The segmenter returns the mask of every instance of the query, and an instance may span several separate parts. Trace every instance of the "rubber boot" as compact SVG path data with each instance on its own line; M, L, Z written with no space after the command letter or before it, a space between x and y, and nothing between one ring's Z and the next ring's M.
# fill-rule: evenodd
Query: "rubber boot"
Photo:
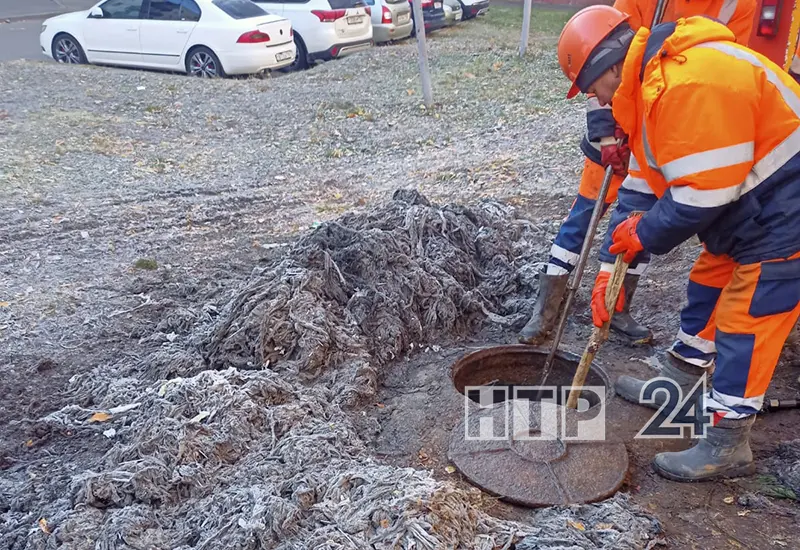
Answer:
M685 482L704 481L722 477L736 477L752 475L755 471L752 452L749 444L751 427L755 420L755 414L745 418L732 420L722 418L717 425L706 429L706 437L702 439L692 448L679 452L667 452L656 454L653 463L654 470L661 476L674 481Z
M635 275L626 274L623 283L623 290L625 293L625 303L623 312L615 312L611 320L610 327L613 331L622 336L633 344L645 344L651 342L653 338L652 332L646 327L638 323L630 314L630 305L638 284L639 276Z
M710 375L713 370L692 365L675 357L668 353L666 357L666 361L658 376L672 379L680 386L684 398L706 371ZM620 375L615 384L616 393L627 401L654 409L660 409L667 399L665 391L658 391L653 394L654 403L644 403L640 402L641 391L647 381L639 379L626 375Z
M559 312L560 307L567 285L569 274L551 275L542 270L539 275L539 289L536 303L531 317L519 335L519 341L524 344L537 345L541 343L553 328Z

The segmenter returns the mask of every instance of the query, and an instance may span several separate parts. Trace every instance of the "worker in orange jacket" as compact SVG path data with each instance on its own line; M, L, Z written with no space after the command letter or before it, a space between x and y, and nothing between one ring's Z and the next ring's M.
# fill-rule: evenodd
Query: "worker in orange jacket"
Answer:
M618 190L626 173L629 149L612 115L610 107L599 105L596 98L590 96L587 105L587 131L581 142L581 149L586 157L577 196L551 247L549 262L539 275L538 297L530 319L519 335L521 343L540 344L553 327L566 289L569 275L575 266L588 231L590 219L604 178L604 168L611 164L615 172L606 199L606 210L616 199ZM718 19L731 29L739 43L747 44L751 33L756 9L756 0L682 0L668 2L662 20L674 21L681 17L696 15L709 15ZM611 328L618 334L634 343L647 343L652 337L651 331L635 321L629 312L629 305L636 289L639 278L647 268L650 257L642 253L626 274L624 286L627 298L625 309L613 318ZM633 31L652 23L656 7L656 0L616 0L614 8L629 15L628 23ZM617 138L623 138L622 146L617 145Z
M611 237L603 245L606 258L621 253L628 262L644 251L663 255L696 234L705 247L694 266L715 281L716 287L704 286L706 335L713 336L716 351L711 390L702 396L701 407L708 419L703 439L686 451L658 453L653 465L660 475L677 481L697 481L723 476L747 475L754 471L749 431L761 406L784 343L800 315L800 83L763 55L736 43L734 32L709 17L697 16L634 31L628 25L629 16L609 6L593 6L580 11L566 24L558 43L559 63L572 84L568 98L579 92L595 94L601 105L612 105L613 115L629 138L631 152L629 172L619 191L619 201L610 220ZM592 295L593 322L599 327L610 318L604 301L610 270L600 269ZM707 370L684 362L686 376L699 381ZM614 310L621 310L625 297L622 292ZM641 216L628 216L632 211L645 211Z

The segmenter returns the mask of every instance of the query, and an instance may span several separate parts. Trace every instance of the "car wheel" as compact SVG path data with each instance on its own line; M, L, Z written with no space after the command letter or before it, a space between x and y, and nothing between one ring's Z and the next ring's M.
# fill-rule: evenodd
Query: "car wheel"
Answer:
M468 14L466 5L460 0L459 1L460 6L461 4L462 12L462 21L465 21L471 18Z
M302 70L308 68L308 59L307 52L302 39L298 37L298 35L295 31L294 36L294 40L296 48L296 56L294 60L291 64L284 68L284 71L288 72Z
M186 71L188 75L204 78L223 78L225 75L223 68L217 56L208 48L202 46L192 49L186 57Z
M84 64L87 62L86 57L82 48L76 39L72 36L65 33L54 36L52 44L52 55L55 60L60 63L73 64Z

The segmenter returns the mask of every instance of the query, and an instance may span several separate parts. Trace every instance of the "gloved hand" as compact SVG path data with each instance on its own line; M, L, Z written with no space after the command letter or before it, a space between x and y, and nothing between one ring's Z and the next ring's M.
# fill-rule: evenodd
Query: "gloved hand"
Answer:
M621 128L617 125L613 139L607 144L601 144L601 161L604 169L611 165L615 174L621 177L627 176L630 154L630 149L627 137Z
M602 327L602 325L610 320L610 316L606 308L605 299L608 283L612 274L607 271L600 271L597 276L592 293L591 304L592 316L593 324L597 327ZM625 304L625 292L621 288L617 301L615 309L618 312L622 312Z
M617 226L612 234L613 243L609 248L609 252L613 254L624 254L624 262L631 263L644 248L636 232L637 226L641 219L641 216L635 216L627 219L622 222Z

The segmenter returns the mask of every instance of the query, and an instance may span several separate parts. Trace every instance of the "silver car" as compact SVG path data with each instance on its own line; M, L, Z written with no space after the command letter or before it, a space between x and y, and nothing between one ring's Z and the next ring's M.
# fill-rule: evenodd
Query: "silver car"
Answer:
M409 37L413 29L413 22L411 16L411 7L408 0L361 0L370 8L373 31L373 39L375 43L384 43Z
M451 26L456 24L462 20L463 14L462 6L459 0L443 0L443 7L445 15L446 25Z

